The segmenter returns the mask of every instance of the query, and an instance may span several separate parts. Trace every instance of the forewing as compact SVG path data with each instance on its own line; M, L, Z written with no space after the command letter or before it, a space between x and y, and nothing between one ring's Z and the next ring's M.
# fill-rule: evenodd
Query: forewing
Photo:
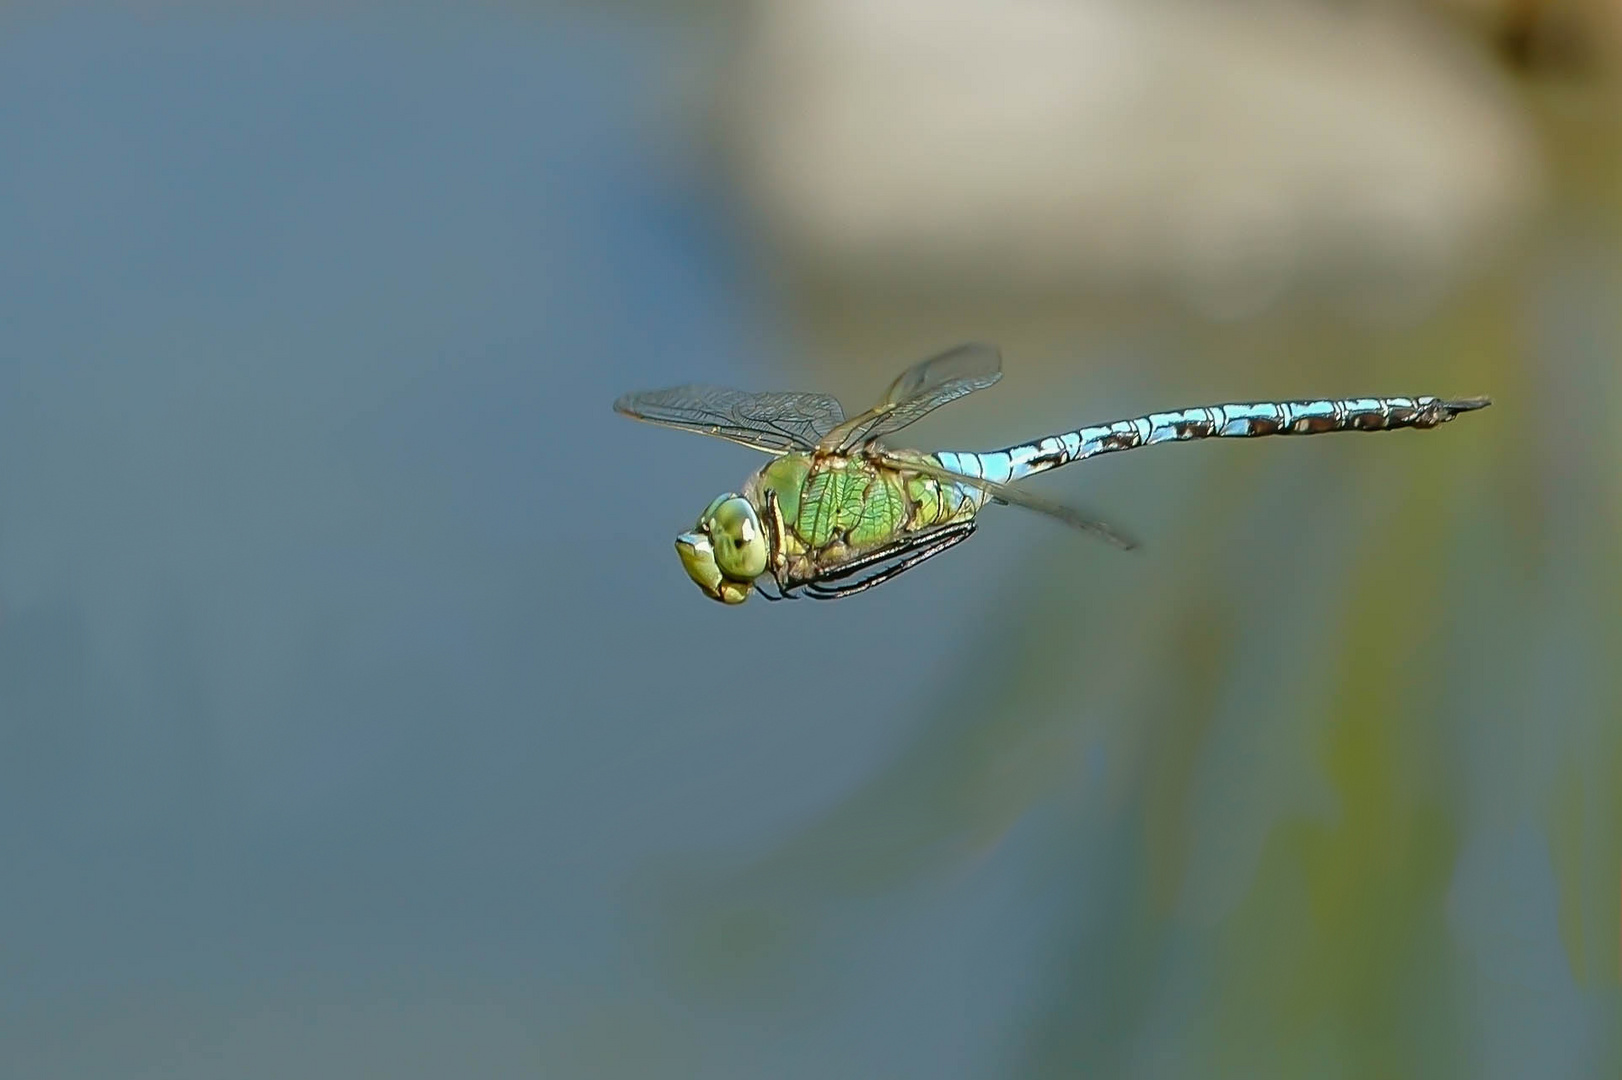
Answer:
M1001 354L996 346L980 343L967 343L917 363L902 373L892 384L879 404L833 429L821 440L820 449L835 452L846 452L866 441L879 438L910 425L937 408L975 391L991 386L1001 378Z
M897 455L888 461L893 467L929 475L944 482L959 483L982 491L1001 502L1034 511L1100 538L1124 550L1130 550L1138 546L1137 542L1108 525L1064 504L1050 500L1024 489L957 472L912 455Z
M838 427L844 418L840 404L831 396L802 392L753 393L734 389L699 385L687 385L668 389L625 394L613 404L616 411L636 419L722 438L771 453L814 449L822 438Z

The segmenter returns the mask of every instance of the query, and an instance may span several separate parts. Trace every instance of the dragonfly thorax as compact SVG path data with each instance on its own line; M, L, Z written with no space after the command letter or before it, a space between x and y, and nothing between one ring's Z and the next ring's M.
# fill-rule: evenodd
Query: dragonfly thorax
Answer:
M726 493L713 500L700 517L692 530L676 538L676 549L686 572L707 596L724 603L737 604L746 600L755 579L767 571L769 545L754 506L738 493Z

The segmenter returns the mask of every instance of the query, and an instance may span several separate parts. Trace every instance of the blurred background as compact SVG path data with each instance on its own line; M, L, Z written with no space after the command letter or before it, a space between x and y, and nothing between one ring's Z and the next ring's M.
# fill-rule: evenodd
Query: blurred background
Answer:
M576 4L210 5L16 3L0 14L0 1074L14 1077L1600 1077L1622 1073L1622 379L1622 8L1608 1L726 0ZM982 448L1152 410L1250 398L1384 394L1493 395L1495 407L1434 433L1213 443L1119 455L1038 480L1041 492L1093 508L1146 542L1127 556L1009 510L990 514L973 543L881 590L836 604L725 609L700 597L674 559L671 537L761 462L742 448L627 422L609 410L619 392L688 381L832 391L858 409L910 361L967 338L1002 344L1004 382L908 432L921 447Z

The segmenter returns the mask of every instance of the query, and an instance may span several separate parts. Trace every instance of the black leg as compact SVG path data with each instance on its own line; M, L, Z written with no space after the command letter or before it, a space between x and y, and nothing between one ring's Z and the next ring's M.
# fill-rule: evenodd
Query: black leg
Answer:
M771 575L766 575L756 581L755 590L765 599L772 602L784 600L796 600L800 598L787 590L779 583L772 579L778 588L778 594L774 596L766 590L764 583Z
M823 583L845 579L861 571L931 545L949 536L965 537L974 531L976 523L971 520L951 524L915 534L890 543L833 567L807 580ZM799 583L792 583L790 587L798 587Z
M900 555L895 563L855 582L843 584L829 585L823 582L841 580L851 575L843 566L836 575L810 582L805 585L806 594L812 598L826 600L844 598L870 589L890 580L967 539L974 530L974 522L967 522L963 528L952 528L928 535L926 542L913 544L911 550Z

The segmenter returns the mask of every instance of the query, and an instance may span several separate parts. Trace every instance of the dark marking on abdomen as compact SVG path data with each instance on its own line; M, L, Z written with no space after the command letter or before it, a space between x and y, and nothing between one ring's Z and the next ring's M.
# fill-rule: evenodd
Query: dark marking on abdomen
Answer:
M1057 449L1045 452L1030 458L1026 467L1031 469L1042 470L1057 467L1064 464L1068 461L1068 454L1062 446Z
M1334 416L1305 416L1296 420L1293 429L1296 434L1314 434L1327 433L1337 430L1340 426Z
M1203 419L1179 421L1173 425L1176 436L1179 440L1210 437L1215 429L1212 420L1208 417Z

